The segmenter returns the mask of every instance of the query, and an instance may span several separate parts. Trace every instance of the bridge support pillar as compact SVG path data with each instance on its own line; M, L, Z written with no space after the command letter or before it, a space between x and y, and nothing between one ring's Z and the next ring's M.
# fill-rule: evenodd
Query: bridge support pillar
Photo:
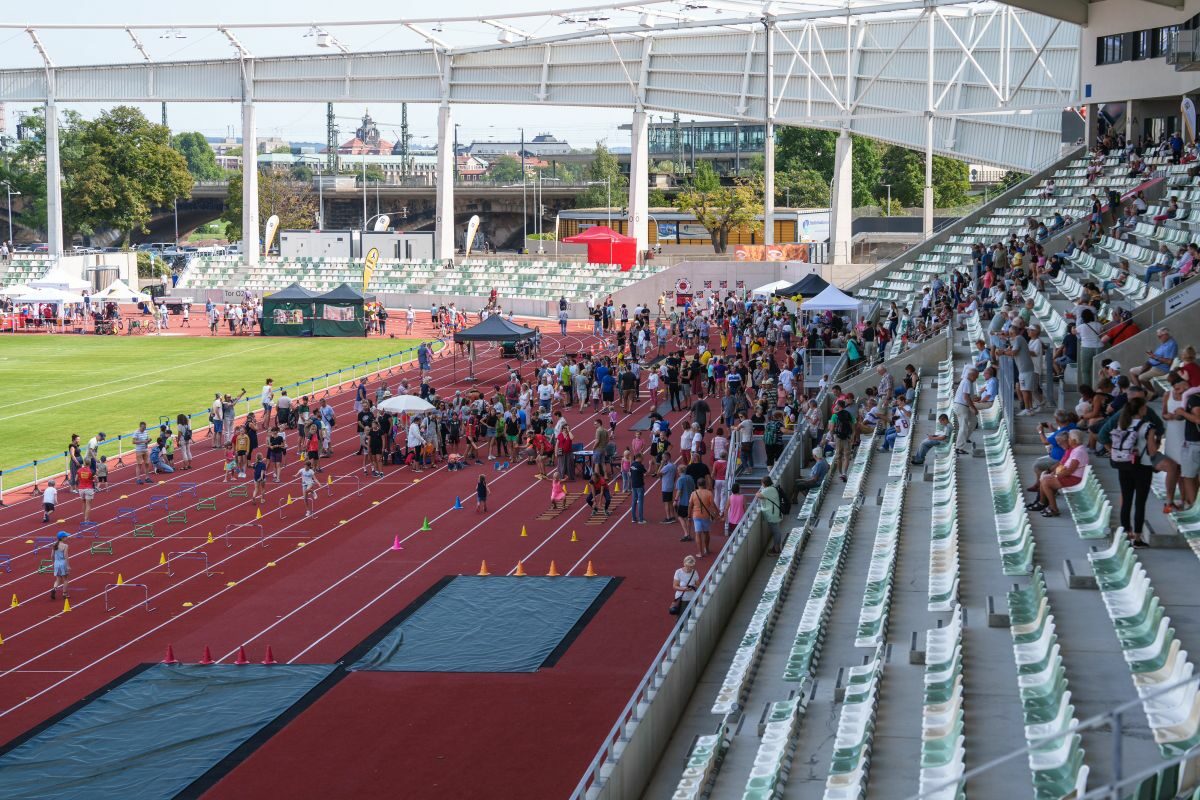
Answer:
M828 263L835 265L845 265L851 263L853 163L853 151L852 140L848 131L843 130L839 135L836 142L831 202L830 236L828 254Z
M59 257L64 253L60 154L57 109L56 103L51 99L46 104L44 112L45 116L47 207L47 235L48 251L51 257Z
M647 223L649 218L648 201L648 114L640 108L633 113L631 132L630 172L628 210L627 220L628 224L627 235L635 237L639 260L649 246Z
M450 259L455 256L455 246L454 183L456 155L453 142L453 128L450 105L443 102L438 111L438 128L434 251L436 259Z
M242 105L242 156L243 160L242 235L242 250L243 262L248 268L259 264L259 207L256 124L256 109L253 101L246 99Z

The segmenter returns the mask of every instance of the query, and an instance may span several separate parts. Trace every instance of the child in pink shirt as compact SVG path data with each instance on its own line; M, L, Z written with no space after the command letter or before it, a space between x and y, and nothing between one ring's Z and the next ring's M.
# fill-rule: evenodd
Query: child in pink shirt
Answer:
M555 509L559 508L559 503L562 502L565 509L565 499L566 497L565 486L561 478L556 477L552 480L551 487L551 507Z

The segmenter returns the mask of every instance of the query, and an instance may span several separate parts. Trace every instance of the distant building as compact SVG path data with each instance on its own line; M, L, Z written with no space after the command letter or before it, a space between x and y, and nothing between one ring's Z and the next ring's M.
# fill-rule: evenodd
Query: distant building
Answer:
M355 137L339 145L338 153L342 155L394 155L394 146L392 142L382 139L376 124L367 111L362 118L362 123L356 131Z
M571 148L568 142L559 140L549 133L541 133L524 142L524 151L527 156L541 157L556 156L570 154ZM522 150L522 143L518 141L474 141L464 150L467 154L489 158L493 158L503 155L511 155L519 158Z
M470 154L457 156L457 172L459 181L474 181L481 180L484 176L490 165L488 161Z

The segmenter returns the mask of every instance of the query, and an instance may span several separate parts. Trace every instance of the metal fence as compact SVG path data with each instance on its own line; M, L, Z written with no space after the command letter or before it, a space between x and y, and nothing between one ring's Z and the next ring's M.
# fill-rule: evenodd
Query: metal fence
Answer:
M298 389L297 396L335 389L342 384L350 382L401 366L414 358L417 348L411 347L291 384L275 387L278 391ZM64 474L68 471L67 452L63 451L0 471L0 502L6 491L29 489L31 495L36 493L41 481ZM120 466L127 451L125 442L131 440L135 432L131 431L107 439L99 445L97 456L106 456ZM209 408L186 415L190 423L198 417L205 423L193 430L199 432L211 426L208 420ZM238 403L246 406L237 416L242 416L257 408L259 395L248 395ZM175 415L158 417L158 425L165 421L175 423ZM435 348L444 343L440 339L434 341Z

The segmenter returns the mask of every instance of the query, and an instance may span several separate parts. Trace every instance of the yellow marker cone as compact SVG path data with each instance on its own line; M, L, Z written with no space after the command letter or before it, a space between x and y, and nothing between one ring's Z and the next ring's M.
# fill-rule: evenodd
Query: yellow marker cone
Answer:
M260 507L256 512L256 520L261 520L262 518L262 512Z
M620 483L621 482L617 481L613 483L613 493L620 493Z
M589 559L585 573L585 577L596 577L597 575L594 569L592 563Z
M127 499L128 497L128 495L123 494L119 496L119 499Z
M294 502L292 497L289 492L287 497L286 504L286 505L290 505Z
M372 501L372 506L376 506L380 504L380 501L376 500L377 501Z
M123 577L121 573L118 573L117 579L116 582L117 585L122 585L124 584Z
M186 602L182 603L182 607L187 608L193 607L193 603L189 601L184 601Z
M11 602L10 607L15 608L19 607L19 601L17 596L14 592Z
M479 576L488 576L491 574L487 566L486 560L482 560L479 572L476 574Z
M555 561L552 560L551 564L548 571L547 576L556 577L560 575L556 567Z
M165 552L160 552L160 560L159 565L166 565L167 563Z
M207 543L214 543L214 541L213 536L211 531L209 531L207 535Z
M3 639L1 635L0 638L0 645L3 645Z
M520 537L525 538L527 538L528 534L527 533L526 527L523 525L521 530Z
M272 561L273 562L269 562L265 565L268 567L275 567L277 566L276 562Z
M579 540L576 531L573 530L571 536L570 541L573 542L578 542Z
M63 614L71 611L71 607L68 599L64 598Z
M332 477L331 475L327 477L327 485L332 485Z
M225 585L228 587L232 587L236 586L236 582L234 581L230 581Z
M522 561L518 561L514 575L520 577L526 576Z
M296 547L302 547L306 546L307 542L297 542Z

